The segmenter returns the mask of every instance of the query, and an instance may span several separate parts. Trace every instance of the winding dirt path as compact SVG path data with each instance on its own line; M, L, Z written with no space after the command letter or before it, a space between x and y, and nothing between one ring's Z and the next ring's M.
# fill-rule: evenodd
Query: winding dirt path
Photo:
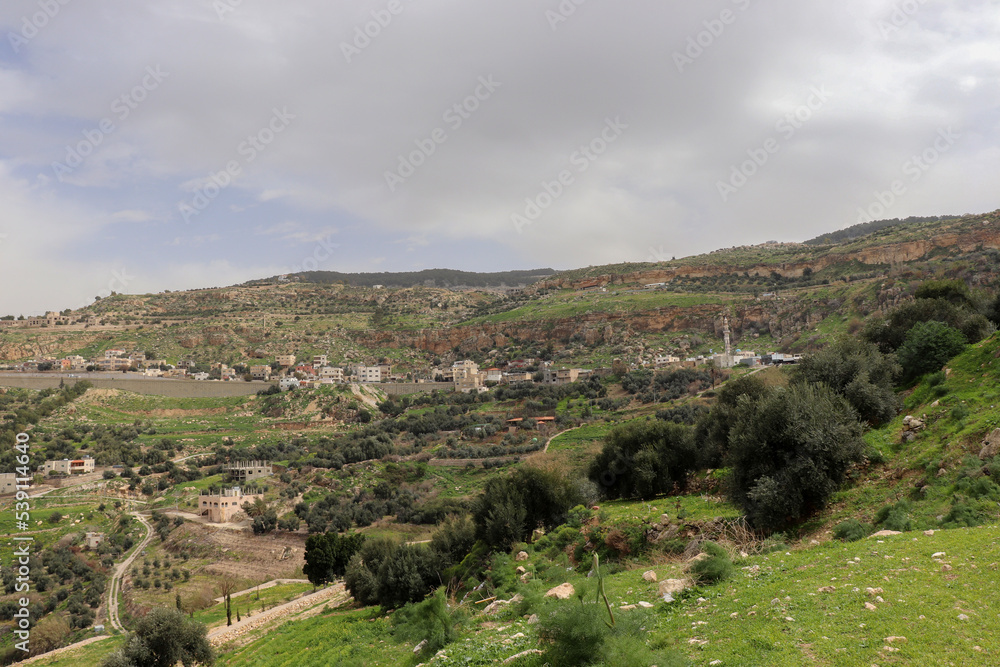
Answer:
M108 622L114 629L124 633L126 630L121 622L119 614L119 600L124 576L132 563L147 546L151 540L153 535L152 527L140 513L134 512L131 516L135 516L146 529L146 536L126 559L117 566L110 583L108 598Z

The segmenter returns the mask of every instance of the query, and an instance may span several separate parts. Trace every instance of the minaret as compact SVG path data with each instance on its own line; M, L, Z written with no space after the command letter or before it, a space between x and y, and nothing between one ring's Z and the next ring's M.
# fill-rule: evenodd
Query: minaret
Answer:
M724 344L725 348L724 355L723 367L730 368L733 366L733 360L731 346L730 331L728 319L728 315L724 319Z
M730 332L728 320L727 315L724 319L724 336L725 354L727 357L731 357L731 347Z

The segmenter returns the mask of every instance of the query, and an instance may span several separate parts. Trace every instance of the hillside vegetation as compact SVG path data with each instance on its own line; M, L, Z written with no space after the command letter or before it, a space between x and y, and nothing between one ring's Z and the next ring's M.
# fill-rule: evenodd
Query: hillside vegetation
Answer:
M44 480L49 490L32 511L33 569L49 579L31 597L47 649L80 639L105 617L103 588L118 563L146 534L135 513L150 523L151 542L125 573L120 613L129 629L154 608L176 608L206 627L219 665L634 665L993 664L1000 648L994 555L1000 512L1000 317L993 215L903 222L841 244L760 251L815 254L809 266L771 263L769 271L716 269L674 276L647 290L647 272L601 273L603 290L567 273L512 294L421 287L393 289L295 283L229 288L232 312L216 312L218 291L108 298L98 305L123 318L126 307L203 308L176 321L132 323L130 330L5 330L5 345L27 345L30 336L51 336L52 345L96 335L88 350L132 340L184 355L246 354L242 317L250 318L249 294L260 292L262 326L252 354L264 359L285 349L349 358L385 357L417 374L428 365L466 357L497 365L519 358L608 367L608 373L568 385L499 386L479 395L437 392L390 398L375 389L363 399L348 385L221 399L174 399L76 387L42 392L12 390L0 395L0 438L31 432L30 462L90 454L102 468L89 478ZM738 347L806 352L801 364L763 369L645 368L655 354L720 350L722 318L727 317ZM240 460L269 460L275 474L247 485L260 496L226 525L211 525L200 515L199 494L229 485L223 465ZM116 637L42 659L40 665L99 664L123 644ZM224 637L221 630L287 602L281 617ZM227 339L185 347L178 340L208 323ZM925 245L915 258L865 264L911 243ZM329 594L329 602L310 604L304 579ZM290 579L257 594L223 596L276 579ZM109 536L96 550L82 546L89 530ZM6 590L0 609L13 609L14 591ZM934 240L953 236L951 251ZM9 633L0 645L13 656Z

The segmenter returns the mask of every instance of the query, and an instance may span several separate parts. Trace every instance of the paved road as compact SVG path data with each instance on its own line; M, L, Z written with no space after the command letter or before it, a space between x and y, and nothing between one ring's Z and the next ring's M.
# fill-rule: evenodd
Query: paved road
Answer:
M118 612L120 595L124 576L132 563L151 541L153 534L152 527L141 514L135 512L131 515L136 517L146 529L146 535L128 558L118 565L112 577L109 588L108 601L108 622L115 629L121 632L127 632L122 624Z

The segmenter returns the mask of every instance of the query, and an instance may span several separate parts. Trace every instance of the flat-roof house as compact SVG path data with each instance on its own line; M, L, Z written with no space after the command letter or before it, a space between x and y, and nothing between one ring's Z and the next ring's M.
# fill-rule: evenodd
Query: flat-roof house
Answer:
M228 488L215 493L204 492L199 497L199 507L201 515L208 517L209 522L222 523L230 521L234 516L242 511L242 504L247 502L251 503L259 497L263 497L262 494L245 494L239 486Z
M45 462L42 467L42 473L46 475L52 472L67 474L83 474L93 472L95 468L95 460L89 456L85 456L80 459L65 459Z

